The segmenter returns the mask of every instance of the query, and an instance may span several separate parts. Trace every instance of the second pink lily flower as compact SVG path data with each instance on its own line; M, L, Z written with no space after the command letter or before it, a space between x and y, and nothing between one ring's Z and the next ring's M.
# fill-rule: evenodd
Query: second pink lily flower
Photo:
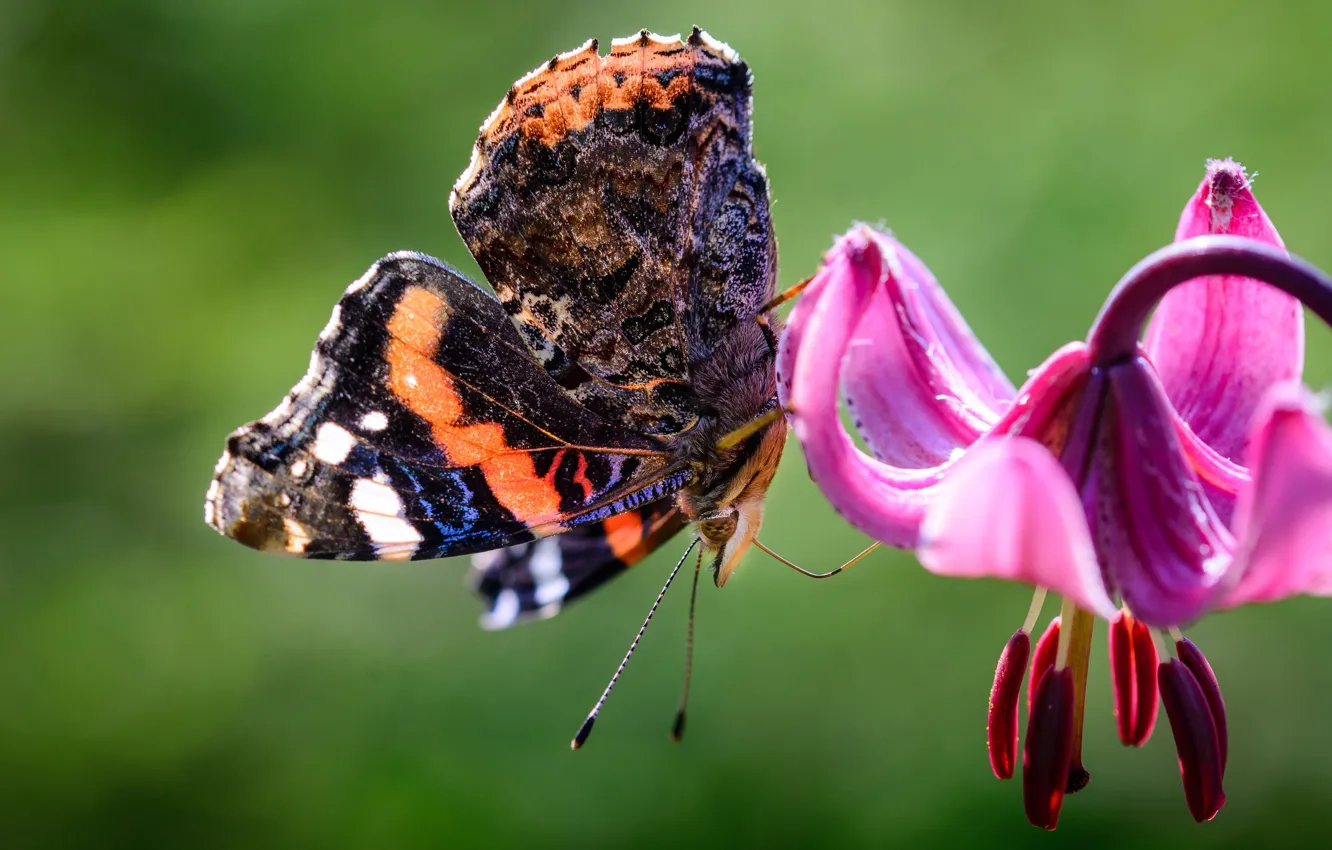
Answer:
M1087 783L1080 759L1083 696L1093 614L1112 621L1111 656L1121 737L1127 745L1144 743L1155 720L1158 685L1174 730L1190 812L1206 820L1221 808L1226 742L1224 706L1210 666L1177 629L1212 609L1332 589L1332 433L1300 380L1303 359L1303 299L1325 320L1332 319L1332 279L1289 257L1236 162L1215 161L1181 217L1175 244L1143 260L1115 289L1086 339L1058 349L1016 390L974 336L923 263L892 237L862 225L838 240L792 313L779 353L782 400L806 455L809 471L836 509L860 530L894 547L914 549L924 567L944 576L1013 578L1040 588L1027 621L1005 648L991 695L991 765L1001 778L1014 774L1018 694L1030 652L1029 640L1046 588L1064 597L1064 611L1034 652L1024 778L1028 818L1053 829L1064 794ZM839 388L873 457L860 451L839 420ZM1158 630L1170 630L1175 646L1166 645ZM1143 322L1157 307L1141 343Z

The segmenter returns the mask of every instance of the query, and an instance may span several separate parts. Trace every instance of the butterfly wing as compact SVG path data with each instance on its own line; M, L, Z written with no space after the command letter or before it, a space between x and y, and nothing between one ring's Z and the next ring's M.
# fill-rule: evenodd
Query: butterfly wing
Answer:
M694 473L675 465L656 440L626 430L577 404L538 364L495 299L435 259L414 252L386 256L349 287L316 344L307 375L273 412L231 434L206 499L205 519L220 532L250 546L309 557L359 560L429 558L470 553L529 541L656 501L686 485Z
M485 628L499 629L536 617L551 617L567 603L587 593L628 569L687 525L673 498L667 498L575 528L560 535L473 556L472 584L485 600L486 608L481 621Z
M587 407L635 431L662 435L688 430L702 413L691 373L735 326L753 319L772 292L775 280L775 244L769 214L766 175L751 154L749 69L730 48L697 30L685 40L646 33L614 42L609 56L599 57L595 40L550 62L518 81L481 129L469 167L456 184L449 202L456 226L508 312L547 371Z

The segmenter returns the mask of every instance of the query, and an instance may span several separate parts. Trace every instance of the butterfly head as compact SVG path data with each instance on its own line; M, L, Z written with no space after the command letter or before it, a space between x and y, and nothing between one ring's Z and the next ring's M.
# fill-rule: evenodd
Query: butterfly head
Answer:
M736 460L716 483L701 493L687 492L681 496L685 514L698 521L698 532L717 587L723 586L755 540L762 521L766 492L776 471L785 441L787 425L783 419L767 425L739 446Z

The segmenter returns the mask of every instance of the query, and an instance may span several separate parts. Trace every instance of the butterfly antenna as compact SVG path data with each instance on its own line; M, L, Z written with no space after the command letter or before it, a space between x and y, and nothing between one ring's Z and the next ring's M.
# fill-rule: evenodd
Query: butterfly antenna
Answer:
M696 536L671 572L617 669L599 698L571 741L571 749L577 750L585 743L604 704L644 634L654 614L678 572L699 541Z
M809 276L776 296L766 303L760 310L760 314L764 314L797 296L812 283L814 276Z
M851 559L835 569L824 573L815 573L807 570L778 554L760 541L755 538L754 545L762 551L783 564L808 577L816 579L827 578L838 574L857 562L881 546L881 543L876 541Z
M671 739L677 743L681 740L684 733L686 718L686 712L692 674L696 598L702 561L702 550L697 557L691 592L687 632L685 663L682 690L678 709L671 733Z

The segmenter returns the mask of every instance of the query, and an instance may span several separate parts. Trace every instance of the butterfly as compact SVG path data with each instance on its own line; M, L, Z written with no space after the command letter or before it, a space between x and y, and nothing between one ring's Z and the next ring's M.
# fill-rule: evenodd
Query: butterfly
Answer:
M787 432L776 397L774 361L780 319L765 307L775 294L776 251L765 171L751 153L751 73L732 49L696 28L685 40L647 33L616 40L603 58L595 40L555 57L517 81L482 126L469 163L449 196L453 222L495 293L487 292L438 260L415 252L390 253L348 286L316 343L306 375L271 413L231 433L206 496L205 521L224 535L259 550L336 560L417 560L476 553L473 583L488 602L482 624L496 628L559 611L692 525L718 587L723 585L755 538Z

